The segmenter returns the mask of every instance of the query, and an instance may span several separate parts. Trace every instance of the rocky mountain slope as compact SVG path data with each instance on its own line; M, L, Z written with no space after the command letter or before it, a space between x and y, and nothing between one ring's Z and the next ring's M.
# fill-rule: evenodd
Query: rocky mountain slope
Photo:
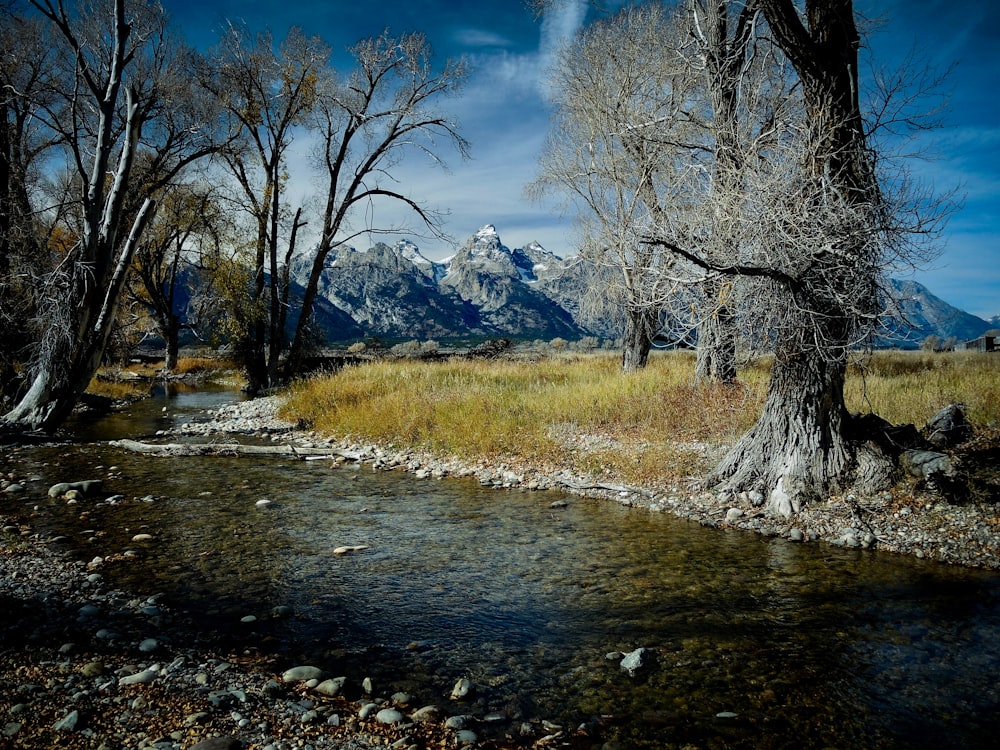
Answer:
M575 257L563 259L536 243L512 250L503 244L495 227L488 224L479 229L444 263L428 260L414 243L404 240L391 245L380 243L364 251L344 246L330 254L320 281L316 321L329 341L348 341L366 336L402 340L446 340L480 338L551 339L558 336L571 340L590 335L608 339L620 336L617 323L585 303L594 286L595 267ZM899 319L887 322L881 345L916 347L932 333L943 339L970 340L997 326L947 304L914 281L893 281L891 291ZM298 258L292 270L293 279L304 284L312 258Z

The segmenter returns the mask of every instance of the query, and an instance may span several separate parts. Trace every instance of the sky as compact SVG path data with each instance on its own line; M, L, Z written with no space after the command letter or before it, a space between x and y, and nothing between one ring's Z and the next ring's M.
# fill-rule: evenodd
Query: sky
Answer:
M472 71L461 93L446 104L471 148L469 160L445 151L446 171L430 167L425 159L402 163L392 173L413 196L448 213L444 228L455 244L411 233L379 238L383 241L411 238L428 258L441 261L486 223L495 225L504 244L514 249L535 241L563 258L576 253L573 218L555 200L543 204L525 198L525 188L535 177L550 112L545 82L555 51L593 16L586 0L560 0L553 11L538 19L522 0L380 0L376 2L288 0L162 0L176 25L191 44L204 49L216 41L228 18L244 22L253 30L270 29L279 40L291 25L323 38L334 51L333 66L343 68L348 62L345 50L357 41L388 30L394 34L423 31L439 59L464 56ZM924 136L922 144L935 157L912 162L913 173L941 192L957 190L964 200L952 216L939 246L939 257L911 276L949 303L984 318L1000 315L1000 96L995 89L1000 73L1000 3L994 0L855 0L856 10L870 30L865 45L876 66L892 70L908 59L944 70L954 66L943 87L949 98L938 129ZM304 198L313 190L305 153L298 153L289 164L293 183ZM403 218L380 208L375 223L395 226Z

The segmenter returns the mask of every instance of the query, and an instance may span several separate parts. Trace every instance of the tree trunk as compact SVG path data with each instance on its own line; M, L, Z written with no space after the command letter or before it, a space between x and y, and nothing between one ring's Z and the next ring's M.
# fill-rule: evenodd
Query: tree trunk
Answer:
M170 315L170 324L164 334L165 342L165 364L164 369L168 372L172 372L177 369L179 354L179 322L176 315Z
M639 308L626 310L625 329L623 339L623 347L622 370L626 373L634 372L644 368L648 361L648 356L659 319L658 311L647 308Z
M799 511L803 502L821 497L826 492L839 490L853 459L853 453L846 436L849 417L844 403L843 388L846 365L844 356L832 359L814 347L804 346L806 336L800 331L795 342L789 342L776 357L766 401L760 418L708 477L708 484L722 484L730 491L759 491L765 496L768 511L787 517Z
M724 286L717 281L706 282L705 297L707 302L715 301L714 305L709 303L706 316L702 319L698 327L697 355L695 373L695 382L699 384L712 383L730 384L735 382L737 374L736 361L736 322L731 308L723 296L728 291L729 283Z
M786 517L798 511L804 502L846 488L859 467L867 477L893 474L877 470L884 457L859 449L845 405L843 389L847 354L853 343L859 315L876 302L875 262L865 232L842 225L838 218L827 218L823 238L814 238L815 247L803 248L809 268L788 282L788 310L794 312L778 332L773 369L764 411L758 421L713 471L707 480L731 491L757 490L765 496L768 510ZM791 0L761 0L761 7L778 43L798 72L803 87L811 144L802 171L807 190L802 207L803 217L832 205L838 210L825 212L828 217L846 216L877 198L877 188L866 153L857 92L857 52L859 44L851 0L806 0L807 29Z

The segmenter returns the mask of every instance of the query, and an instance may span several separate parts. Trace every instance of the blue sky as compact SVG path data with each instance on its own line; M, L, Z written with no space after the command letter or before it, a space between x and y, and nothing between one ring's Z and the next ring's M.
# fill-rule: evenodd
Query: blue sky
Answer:
M539 205L524 199L524 186L532 180L549 119L543 84L553 50L587 20L586 0L562 0L557 11L537 20L521 0L380 0L376 3L296 0L229 0L217 1L162 0L177 25L191 43L203 48L215 41L227 18L244 20L252 29L269 28L279 39L292 24L324 38L335 51L334 65L346 60L342 52L355 41L389 29L394 33L423 31L439 57L466 56L473 69L462 95L448 102L463 134L471 142L471 158L464 162L455 154L447 154L449 171L431 170L424 161L400 165L397 176L417 197L450 212L445 229L459 244L487 222L495 225L506 245L517 248L534 240L561 256L574 254L572 221L554 205ZM876 62L892 69L912 50L919 61L944 68L956 65L947 83L950 99L943 127L925 139L938 158L914 164L914 170L941 191L960 187L966 202L952 218L941 246L941 256L914 277L948 302L981 317L1000 315L1000 97L994 88L1000 72L1000 4L994 0L855 0L858 13L879 21L868 42ZM428 258L441 259L455 249L439 240L411 236ZM295 186L306 196L311 188L304 159L291 173L304 175ZM401 218L387 212L378 223L397 223Z

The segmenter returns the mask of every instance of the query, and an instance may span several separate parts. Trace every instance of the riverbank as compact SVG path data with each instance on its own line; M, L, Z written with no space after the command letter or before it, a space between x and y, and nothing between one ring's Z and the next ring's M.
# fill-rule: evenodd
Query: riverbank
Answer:
M445 716L441 710L402 693L385 695L359 675L332 675L306 664L278 670L276 658L269 656L260 636L268 623L246 622L247 636L227 643L212 640L207 629L185 619L157 597L138 599L106 586L99 561L84 563L67 558L17 520L6 516L0 551L0 605L4 612L0 632L0 746L15 748L202 750L324 748L353 750L471 746L496 748L533 746L585 748L560 728L534 723L524 726L525 743L477 740L478 720L470 715ZM278 619L291 615L277 610L271 617Z
M178 432L187 436L237 434L252 435L305 448L329 448L332 463L347 461L341 454L352 456L374 470L406 471L418 478L434 480L449 477L475 477L482 484L500 489L532 491L557 490L669 514L701 525L784 538L797 543L826 543L844 547L906 555L957 565L993 569L1000 569L1000 514L994 504L977 502L955 503L940 495L906 489L864 497L852 494L831 497L823 502L810 504L791 519L768 516L758 507L760 499L745 493L735 496L699 490L697 476L667 485L647 486L627 485L611 474L595 478L542 462L533 465L522 460L470 461L404 448L343 440L300 429L278 417L283 397L275 396L224 406L203 422L184 424ZM565 437L579 453L628 448L614 444L607 436L572 433ZM694 445L710 460L722 449Z

